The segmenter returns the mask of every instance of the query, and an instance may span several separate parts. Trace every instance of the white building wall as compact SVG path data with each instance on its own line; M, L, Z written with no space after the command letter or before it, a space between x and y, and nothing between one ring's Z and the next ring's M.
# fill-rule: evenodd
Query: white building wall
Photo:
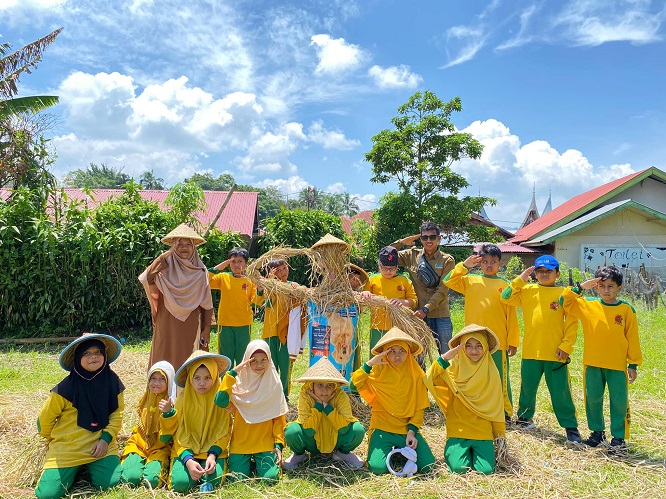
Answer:
M662 213L666 213L666 185L658 181L651 178L647 178L642 182L636 184L623 191L616 196L611 198L600 205L602 206L624 200L630 199Z

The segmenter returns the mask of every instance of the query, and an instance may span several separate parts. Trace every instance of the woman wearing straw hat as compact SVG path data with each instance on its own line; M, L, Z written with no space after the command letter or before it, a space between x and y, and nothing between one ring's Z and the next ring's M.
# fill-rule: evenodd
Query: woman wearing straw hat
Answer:
M210 327L213 310L213 306L207 271L195 248L205 243L204 239L185 224L181 224L163 238L162 242L172 248L156 258L139 277L146 291L151 307L153 331L149 365L165 359L177 370L194 350L207 350L210 338Z
M345 463L352 468L361 468L364 462L352 452L362 441L366 430L353 415L348 395L340 387L349 383L326 357L322 357L301 376L296 382L304 383L299 394L297 420L286 426L285 439L293 454L286 459L283 466L287 470L293 470L308 457L308 451L311 455L330 454L334 460Z
M209 492L222 483L228 453L227 449L231 432L231 417L228 411L215 404L215 398L220 386L220 378L230 366L230 360L225 356L198 350L191 354L189 358L176 373L176 385L184 389L178 394L174 406L171 398L161 400L158 406L163 415L160 420L161 438L165 440L173 439L172 458L169 485L175 492L186 493L199 484L201 492Z
M500 449L505 449L505 432L504 407L499 373L491 357L491 353L497 350L499 343L497 336L487 327L471 324L464 328L449 341L449 349L431 365L424 379L425 383L441 409L446 418L447 440L444 453L445 460L450 470L456 473L465 473L471 470L490 475L495 469L495 458L494 439Z
M124 407L123 384L109 366L120 354L121 344L113 337L101 334L86 334L66 346L60 355L59 361L62 368L69 372L68 376L52 389L40 412L37 422L38 432L49 441L43 472L35 491L37 498L60 498L69 493L78 470L83 466L87 467L92 485L97 489L105 490L118 484L121 471L116 436L121 428Z
M435 459L427 443L419 431L424 419L424 411L429 405L427 390L423 380L423 372L414 357L423 351L421 344L398 328L393 326L378 342L371 353L375 355L352 375L352 383L361 395L371 407L370 434L368 446L368 469L375 474L384 474L388 472L387 457L393 448L408 447L415 450L417 455L416 462L418 471L427 472L435 465Z

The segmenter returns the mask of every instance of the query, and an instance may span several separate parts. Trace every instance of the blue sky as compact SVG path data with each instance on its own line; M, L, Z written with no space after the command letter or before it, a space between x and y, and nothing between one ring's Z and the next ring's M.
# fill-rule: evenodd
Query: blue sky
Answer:
M304 0L295 2L252 0L217 1L123 0L0 0L0 40L18 48L63 25L64 31L46 52L37 72L22 76L20 86L24 95L43 93L61 96L54 113L60 118L51 138L59 157L53 171L58 176L93 162L124 168L124 172L137 177L151 169L170 186L195 172L232 173L238 182L262 187L273 185L292 196L309 184L332 193L350 192L364 210L375 208L380 197L394 186L370 183L371 166L362 159L372 146L371 137L389 125L397 110L416 90L432 90L444 101L460 95L464 110L452 118L457 128L474 134L486 147L482 159L457 162L453 168L472 184L468 192L496 198L499 205L485 209L492 220L514 229L524 217L536 183L537 206L542 211L551 189L554 206L592 187L653 165L666 170L666 59L665 32L666 2L645 0L505 1Z

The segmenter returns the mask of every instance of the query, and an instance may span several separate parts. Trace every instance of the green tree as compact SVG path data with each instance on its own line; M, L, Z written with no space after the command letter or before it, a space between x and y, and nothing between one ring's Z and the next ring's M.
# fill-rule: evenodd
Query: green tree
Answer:
M95 189L96 188L104 188L108 189L115 188L121 188L131 180L130 176L122 172L122 168L118 169L108 166L103 163L99 166L91 162L85 170L79 169L75 170L66 174L63 180L63 184L70 187L85 188Z
M202 190L224 191L228 191L235 182L234 177L230 174L221 174L216 178L210 173L201 174L199 173L195 173L190 177L185 179L185 182L191 182L200 186Z
M264 189L255 189L259 191L258 199L260 223L264 223L268 218L274 217L280 213L284 204L284 198L281 192L278 188L270 186Z
M164 179L159 177L155 177L153 169L143 173L139 178L139 184L143 189L152 190L165 190Z
M165 201L165 205L169 206L177 224L184 223L188 223L197 229L202 229L198 221L194 215L195 212L205 210L207 205L205 201L204 193L200 186L193 182L181 182L172 187Z
M356 198L351 196L347 191L342 196L342 208L343 212L346 216L351 217L359 213L359 207L356 202Z

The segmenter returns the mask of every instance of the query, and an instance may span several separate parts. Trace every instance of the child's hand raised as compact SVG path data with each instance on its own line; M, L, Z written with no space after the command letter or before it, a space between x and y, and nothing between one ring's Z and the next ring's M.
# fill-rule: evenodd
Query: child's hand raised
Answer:
M459 344L459 345L453 348L441 355L442 359L448 361L452 360L458 353L462 347L462 344Z
M465 260L464 260L463 264L466 268L470 269L475 267L479 265L482 259L482 257L477 255L472 255Z
M388 364L388 361L385 360L385 356L388 354L388 350L386 350L381 353L373 357L366 362L368 366L372 367L373 366L377 365Z
M592 279L584 281L581 285L580 284L581 289L589 290L590 289L597 288L600 281L601 281L601 277Z
M170 397L159 401L158 406L159 410L163 413L168 413L173 409L173 405Z
M251 363L253 359L251 357L243 361L234 368L235 372L239 372Z
M525 282L528 282L530 276L533 272L535 268L536 267L532 266L526 269L520 274L520 278Z

